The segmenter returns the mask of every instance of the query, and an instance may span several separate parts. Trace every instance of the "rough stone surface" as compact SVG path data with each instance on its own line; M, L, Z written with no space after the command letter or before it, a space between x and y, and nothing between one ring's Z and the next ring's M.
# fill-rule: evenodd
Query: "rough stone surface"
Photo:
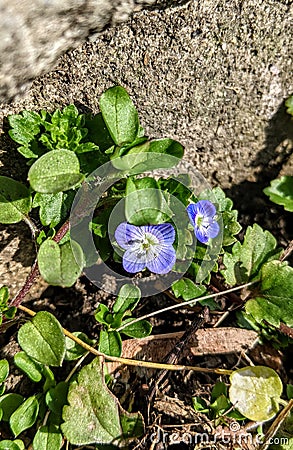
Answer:
M156 0L51 0L0 0L0 13L1 17L0 40L0 97L4 102L24 93L32 79L51 69L60 55L66 51L75 47L87 37L100 32L108 25L113 25L127 20L132 12L155 3Z
M269 0L240 2L236 0L198 0L160 10L141 11L125 24L107 29L97 38L80 46L59 59L53 71L35 80L31 88L23 99L11 104L2 105L1 118L24 109L53 109L73 103L83 111L97 111L99 95L108 87L114 84L120 84L128 90L138 108L141 121L150 137L171 137L177 139L186 146L186 155L212 184L227 188L244 217L253 212L252 220L256 220L265 227L263 212L267 210L271 214L268 203L261 189L280 173L292 173L292 122L285 111L284 101L292 92L292 43L290 29L292 22L291 2ZM17 153L6 133L0 136L0 174L19 176L26 171L25 162ZM280 217L276 213L269 218L277 223Z

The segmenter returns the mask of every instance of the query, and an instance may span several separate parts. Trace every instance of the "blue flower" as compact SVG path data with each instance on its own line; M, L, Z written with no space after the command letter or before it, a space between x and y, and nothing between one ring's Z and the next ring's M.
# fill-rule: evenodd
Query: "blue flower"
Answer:
M123 257L123 266L126 271L130 273L136 273L146 268L152 272L158 274L165 274L170 272L176 260L176 254L172 245L175 239L175 232L174 227L168 223L157 225L135 226L123 221L117 228L115 232L115 237L116 241L121 248L125 250Z
M190 221L194 228L194 232L197 239L202 243L206 244L210 238L215 238L219 234L220 228L215 218L216 216L216 209L214 205L210 201L206 200L201 200L194 204L191 204L186 208Z

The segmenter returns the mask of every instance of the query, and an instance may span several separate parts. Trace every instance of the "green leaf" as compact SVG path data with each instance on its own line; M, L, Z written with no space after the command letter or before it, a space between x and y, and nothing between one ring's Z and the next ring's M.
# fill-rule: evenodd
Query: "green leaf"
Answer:
M78 158L72 151L60 149L61 150L53 150L40 157L31 167L28 174L28 178L33 189L38 192L43 193L55 193L68 190L78 185L83 180L83 176L80 172L80 168Z
M67 403L67 397L68 389L69 387L67 382L62 381L58 383L55 387L51 388L46 394L46 403L49 409L56 415L61 417L62 413L63 406Z
M13 319L16 313L17 308L15 307L8 307L5 311L5 312L4 316L5 314L6 319Z
M42 368L42 373L45 378L45 382L43 386L43 392L46 392L53 387L55 387L56 383L55 379L54 374L50 368L46 365L43 365Z
M87 351L73 340L66 336L65 338L66 350L65 356L65 360L72 361L78 359L86 353ZM93 345L96 341L89 339L87 335L81 332L73 332L72 334L80 339L89 345Z
M105 331L107 330L101 330L100 334L99 345L99 351L107 355L120 357L119 356L121 355L122 351L122 342L120 334L115 330Z
M72 286L80 275L84 266L84 258L83 253L79 245L73 241L68 242L59 246L55 241L48 239L41 244L38 254L38 264L41 275L49 284L67 287ZM74 253L72 248L74 245Z
M23 403L24 399L23 395L12 393L7 393L9 394L2 395L0 398L0 408L3 412L2 420L5 421L9 421L10 418L14 411L16 411L19 406Z
M198 396L194 396L196 397L192 397L192 403L194 410L202 413L208 413L209 411L209 409L205 400Z
M286 262L275 261L271 261L262 266L260 284L261 282L260 291L255 298L248 300L245 307L247 313L251 315L259 323L265 321L274 326L278 327L282 321L290 327L293 327L293 268L288 266Z
M6 379L9 373L9 364L7 360L5 359L1 359L0 362L0 383L4 382Z
M146 320L142 320L140 321L132 324L124 328L121 332L122 333L130 337L137 338L143 338L148 336L151 334L152 328L151 324L147 321ZM125 320L124 320L121 325L123 325L133 320L133 318L129 318Z
M16 223L22 221L24 216L28 214L31 208L31 199L29 191L23 184L8 177L0 176L0 223L7 224Z
M104 304L100 304L97 309L95 313L95 318L98 322L107 326L110 324L113 318L113 316L110 312L109 308L105 305Z
M23 450L24 448L25 447L20 447L16 442L9 440L2 440L4 441L0 441L0 450Z
M162 203L162 194L155 179L148 177L142 178L144 179L134 180L128 177L126 187L125 210L125 215L128 222L136 225L157 224L161 223L162 217L161 207Z
M286 100L285 104L287 108L287 112L293 116L293 95L292 95Z
M46 132L41 135L39 139L42 144L50 150L61 149L68 149L77 153L82 145L81 141L87 136L87 130L84 126L85 119L83 114L80 115L75 105L69 105L62 110L64 111L56 110L52 115L50 119L50 115L47 121L44 121L43 125L44 125Z
M40 127L43 122L43 118L38 114L34 112L28 111L24 111L20 114L16 115L11 115L7 118L12 129L9 132L10 137L16 142L22 145L17 149L25 158L36 158L42 154L42 150L37 144L37 136L40 132Z
M213 402L219 397L222 395L227 396L227 386L222 382L217 382L214 386L211 393L211 401Z
M29 357L27 353L23 352L18 352L18 353L14 355L14 361L15 365L23 371L32 381L37 382L41 381L42 377L42 367L32 359Z
M142 436L144 433L144 425L141 414L140 413L136 414L132 414L128 413L125 411L126 412L121 412L120 416L120 420L121 424L123 437L126 439L131 439L133 440L134 438Z
M183 155L184 151L183 146L177 141L170 139L162 139L160 140L150 141L139 143L139 145L131 146L131 148L122 149L118 146L111 157L111 159L113 166L118 169L123 170L135 169L135 173L138 173L152 170L160 168L171 168L176 165Z
M57 450L61 449L63 440L62 435L57 426L51 424L48 426L44 426L40 427L35 435L33 442L33 450Z
M233 202L230 198L226 197L226 195L224 191L219 187L216 187L211 190L204 190L200 195L198 199L199 200L208 200L217 205L217 207L218 211L222 212L227 211L227 212L232 211L233 203Z
M222 245L223 247L228 246L232 244L237 241L236 235L240 232L242 227L241 226L237 220L238 216L238 211L234 210L230 211L225 211L222 213L223 227L223 240Z
M150 144L149 151L153 153L158 153L160 154L169 155L174 157L180 159L182 158L184 153L184 149L182 145L178 142L172 139L166 138L168 139L163 139L151 141ZM171 161L171 159L166 158L166 161ZM169 163L168 166L166 167L169 167Z
M243 244L236 242L232 248L232 254L227 252L224 254L223 261L226 269L221 272L228 284L232 285L245 283L255 277L264 263L273 259L278 259L279 254L276 250L277 242L273 235L267 230L263 231L259 225L255 224L251 227L248 227L245 235Z
M287 398L290 400L291 399L293 399L293 385L291 384L287 384L286 389Z
M164 191L168 192L168 194L179 199L186 207L189 203L190 199L193 195L191 188L191 181L190 177L186 174L182 174L177 176L176 175L176 179L172 178L160 178L158 181L160 188Z
M18 342L21 347L29 356L42 364L56 366L61 366L65 353L65 338L60 324L54 316L48 312L44 311L40 311L34 316L31 321L24 324L18 331Z
M231 401L240 413L249 419L258 422L266 421L274 417L279 410L279 403L283 388L281 380L275 371L269 367L259 366L255 366L251 367L245 367L234 371L230 377L231 385L229 391L229 396Z
M121 146L124 144L133 142L136 138L138 134L139 126L138 114L135 107L126 90L119 86L114 86L103 93L99 103L101 112L106 125L115 144Z
M0 311L1 311L8 306L9 295L9 291L7 286L2 286L0 289Z
M282 176L281 178L271 181L271 185L262 191L269 197L271 201L279 205L284 206L284 209L288 211L293 212L293 176Z
M13 443L17 444L20 450L25 450L25 446L22 440L18 439L17 439L13 441Z
M93 116L88 114L85 118L85 125L88 129L88 133L87 138L92 142L99 146L100 150L107 153L106 150L114 146L114 142L111 137L101 113L99 113Z
M221 395L217 397L213 403L211 403L210 407L213 413L213 417L217 418L220 416L231 407L231 403L230 402L224 394L221 394Z
M115 445L122 437L123 431L120 419L120 414L121 408L118 401L108 389L104 381L104 375L102 371L99 359L95 358L92 363L81 369L77 381L72 382L69 389L68 398L69 406L64 406L63 411L63 416L64 422L61 426L62 431L72 445L103 444L110 444ZM121 415L127 415L135 420L140 420L140 414L128 415L123 409ZM82 421L76 420L78 417L82 417Z
M72 190L67 192L59 192L55 194L48 194L36 193L34 197L33 204L33 208L40 207L39 215L42 225L47 226L49 225L53 228L66 218L69 212L73 202L75 194Z
M128 310L133 311L133 310L139 301L141 297L141 293L140 289L136 286L128 284L124 284L121 288L118 294L118 296L114 304L113 308L113 312L118 313L124 313Z
M189 301L189 300L197 298L201 296L206 292L206 288L202 285L198 285L188 278L181 278L181 279L177 281L172 284L172 290L176 298L182 297L184 301Z
M9 421L10 427L16 438L19 434L23 431L31 427L36 421L39 409L39 404L36 396L31 396L22 403L18 408L11 416Z

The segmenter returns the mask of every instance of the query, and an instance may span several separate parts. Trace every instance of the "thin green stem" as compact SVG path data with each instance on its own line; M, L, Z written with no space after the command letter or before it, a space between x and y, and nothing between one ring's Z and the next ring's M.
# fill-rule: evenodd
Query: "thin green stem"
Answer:
M228 294L235 291L240 290L256 283L256 281L252 282L250 282L240 286L237 286L233 288L213 294L211 294L201 297L196 298L188 301L184 301L183 303L172 305L168 307L153 312L145 315L139 318L134 319L134 320L123 325L118 328L117 331L120 331L129 326L140 321L174 309L176 309L190 305L195 303L195 302L200 300L200 301L212 298L219 297L217 296Z
M148 361L136 360L120 357L116 357L107 355L97 350L80 339L76 336L71 333L66 329L62 328L63 333L68 337L81 346L86 350L97 356L101 357L105 360L116 362L122 364L153 369L176 371L190 370L199 372L204 373L211 373L223 375L230 375L234 371L225 369L217 368L205 368L197 366L180 365L159 363ZM36 316L36 313L23 305L19 305L19 309L23 311L32 316Z

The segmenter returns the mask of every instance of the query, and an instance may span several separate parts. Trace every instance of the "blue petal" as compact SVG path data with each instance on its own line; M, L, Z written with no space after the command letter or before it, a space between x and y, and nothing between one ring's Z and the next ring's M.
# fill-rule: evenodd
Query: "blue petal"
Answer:
M209 226L207 230L207 233L210 238L214 238L219 234L220 228L219 224L215 221L213 221Z
M187 206L186 210L188 214L189 218L190 221L193 226L195 225L195 219L197 214L197 210L195 206L195 204L191 204Z
M126 238L126 232L127 222L122 222L124 223L119 224L115 231L115 234L114 234L116 242L117 242L120 247L124 249L128 248L128 244Z
M144 231L152 234L158 239L160 243L173 244L173 243L175 239L175 230L173 226L169 223L163 223L165 224L142 226L144 227L142 227Z
M139 272L145 268L146 266L146 252L142 250L140 246L138 245L132 245L130 249L129 247L124 254L123 257L123 266L126 271L131 273L135 273Z
M146 267L145 264L139 263L132 261L126 260L123 256L123 266L124 270L130 273L137 273L141 271Z
M199 227L195 227L194 231L195 233L196 238L202 243L205 244L208 242L209 238L208 234L207 233L207 228L201 226Z
M147 268L152 272L158 274L165 274L169 272L170 272L176 261L176 254L174 248L170 245L165 245L160 248L158 253L156 257L150 261L147 262Z
M125 249L130 248L128 247L134 243L132 242L142 241L143 238L141 229L140 228L133 225L128 224L127 222L124 222L119 225L118 226L115 231L115 239L118 244L121 248Z
M213 218L216 214L216 209L214 205L214 204L207 200L201 200L195 204L195 206L198 212L199 213L204 217L209 217Z

